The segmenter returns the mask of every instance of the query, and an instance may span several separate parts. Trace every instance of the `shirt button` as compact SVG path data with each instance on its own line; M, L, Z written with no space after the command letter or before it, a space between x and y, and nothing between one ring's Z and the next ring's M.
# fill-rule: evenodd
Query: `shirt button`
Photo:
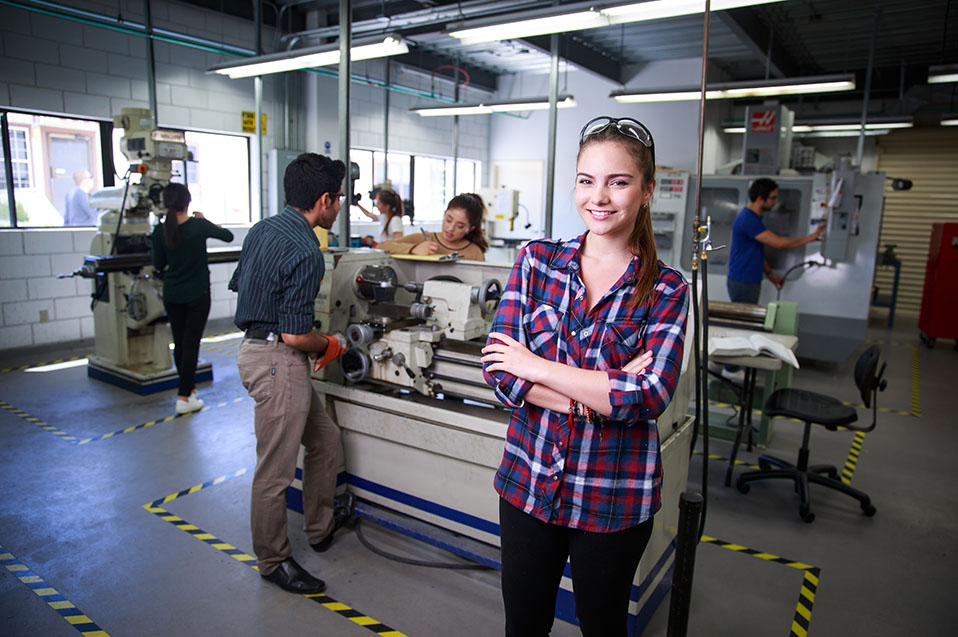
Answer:
M557 481L558 479L558 475L553 475L552 478L553 481Z
M559 441L558 443L558 447L561 448L564 446L564 442L563 441Z
M571 332L571 336L575 337L577 333L576 330L572 330Z

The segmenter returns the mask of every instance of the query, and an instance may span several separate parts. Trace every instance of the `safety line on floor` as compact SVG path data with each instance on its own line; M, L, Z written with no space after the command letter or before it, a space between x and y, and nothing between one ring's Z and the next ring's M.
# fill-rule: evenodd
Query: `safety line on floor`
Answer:
M855 470L859 459L865 437L865 432L855 432L853 440L841 475L841 479L844 484L850 485Z
M916 394L917 390L917 382L913 381L912 411L907 411L882 407L877 408L879 412L905 416L920 417L920 407L916 413L915 409L917 404ZM709 405L738 410L740 405L709 400ZM859 409L869 409L862 404L843 401L842 404ZM753 408L753 413L759 416L763 416L763 410L757 408ZM794 422L803 422L795 418L789 418L779 417L786 420L790 420ZM917 377L917 369L913 374Z
M0 369L0 373L6 373L14 371L20 371L32 368L64 363L78 360L91 358L94 354L89 354L85 355L81 355L44 362L25 364L20 366L10 367Z
M921 416L919 385L919 362L918 347L912 347L912 389L911 393L912 413L917 417Z
M144 509L160 518L240 562L248 565L254 570L259 571L255 557L246 553L206 532L196 526L164 509L161 505L224 482L252 471L255 468L251 466L169 495L144 505ZM406 637L405 635L341 602L323 593L303 595L329 610L378 635L385 637Z
M55 426L49 424L41 419L19 409L0 399L0 407L10 413L56 436L60 439L76 444L76 437L71 435Z
M744 466L753 469L757 470L761 468L757 465L753 464L749 464L748 462L740 460L736 460L734 464L737 466ZM716 454L709 454L708 457L711 460L718 460L722 462L728 464L729 458ZM701 451L695 450L693 455L703 455Z
M223 349L215 346L210 345L205 343L200 344L201 349L211 350L216 352L233 356L237 356L238 352L236 351Z
M87 438L81 438L71 435L55 426L49 424L41 419L14 407L4 401L0 400L0 408L56 436L60 439L75 445L84 445L93 442L103 440L181 418L195 415L212 409L224 407L245 400L249 400L248 396L241 396L234 399L206 405L200 410L184 414L175 414L159 419L150 421L111 432Z
M811 615L821 571L819 567L748 548L744 546L730 543L710 536L702 535L701 542L711 543L723 548L748 555L771 562L778 563L803 572L803 581L791 628L790 637L807 637L808 628L811 620Z
M108 633L102 629L85 614L63 596L29 568L0 545L0 562L24 584L84 636L91 637L109 637Z

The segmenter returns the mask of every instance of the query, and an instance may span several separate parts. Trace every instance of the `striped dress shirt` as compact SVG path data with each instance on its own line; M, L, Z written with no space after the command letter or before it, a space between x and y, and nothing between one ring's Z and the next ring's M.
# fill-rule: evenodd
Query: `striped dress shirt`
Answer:
M229 283L229 289L238 292L235 324L242 330L254 329L289 334L306 334L314 328L314 304L324 273L325 264L318 240L302 213L289 205L279 214L260 221L253 226L244 241L239 261Z
M579 368L607 371L610 383L610 417L597 414L592 423L577 415L570 428L569 414L541 408L523 400L532 383L503 372L483 373L501 401L512 409L503 456L494 483L497 493L510 504L545 522L593 532L612 532L639 525L659 509L662 474L656 419L671 401L681 367L689 294L682 274L661 262L651 299L636 309L627 305L639 276L639 260L635 257L619 281L589 311L579 255L584 235L568 242L534 241L522 249L504 291L491 330L509 334L540 357ZM621 372L623 366L644 349L653 351L653 361L641 375Z

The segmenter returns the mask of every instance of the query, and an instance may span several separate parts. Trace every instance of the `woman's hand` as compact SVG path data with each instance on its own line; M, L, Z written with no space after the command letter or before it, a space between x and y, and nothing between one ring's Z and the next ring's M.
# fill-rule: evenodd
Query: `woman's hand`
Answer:
M502 371L535 383L541 381L544 367L549 364L546 360L534 354L525 346L506 334L495 332L491 332L488 337L497 341L488 344L481 350L484 355L480 360L484 363L493 363L486 368L489 372Z
M622 369L623 372L637 375L643 373L647 367L651 364L653 357L651 350L646 350L638 355L626 364Z
M433 241L424 241L411 248L411 254L427 256L435 254L439 250L439 245Z
M198 211L193 211L192 216L199 219L204 219L205 217L202 212Z

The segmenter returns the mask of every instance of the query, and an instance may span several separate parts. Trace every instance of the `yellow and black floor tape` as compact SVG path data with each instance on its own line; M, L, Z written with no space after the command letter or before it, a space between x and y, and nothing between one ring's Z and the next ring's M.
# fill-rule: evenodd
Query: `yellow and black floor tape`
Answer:
M87 438L80 438L47 423L41 419L14 407L0 399L0 407L12 414L56 436L60 439L76 445L84 445L93 442L108 439L120 435L129 433L180 418L192 416L212 409L224 407L248 399L248 396L241 396L234 399L206 405L201 410L184 414L175 414L159 419L150 421L111 432Z
M855 432L852 444L843 469L841 475L841 479L844 484L850 485L863 445L865 437L865 432Z
M911 398L912 406L912 414L917 417L921 416L919 385L919 363L918 348L913 346L912 351L912 394Z
M100 628L97 624L39 576L0 545L0 562L24 584L28 587L71 625L83 635L87 637L109 637L108 633Z
M821 569L815 566L748 548L744 546L723 541L713 537L702 535L701 541L768 561L780 564L802 571L804 575L798 603L796 607L790 634L791 637L807 637L814 602Z
M14 371L20 371L36 367L40 367L74 361L78 360L91 358L93 354L88 354L84 355L81 355L49 361L36 363L25 364L20 366L10 367L0 369L0 373L6 373Z
M144 505L143 508L196 538L221 551L238 561L246 564L257 571L256 558L219 539L166 510L161 506L182 497L222 483L229 479L251 472L254 467L247 467L237 471L178 492ZM378 635L385 637L406 637L404 634L322 593L304 595L329 610Z

